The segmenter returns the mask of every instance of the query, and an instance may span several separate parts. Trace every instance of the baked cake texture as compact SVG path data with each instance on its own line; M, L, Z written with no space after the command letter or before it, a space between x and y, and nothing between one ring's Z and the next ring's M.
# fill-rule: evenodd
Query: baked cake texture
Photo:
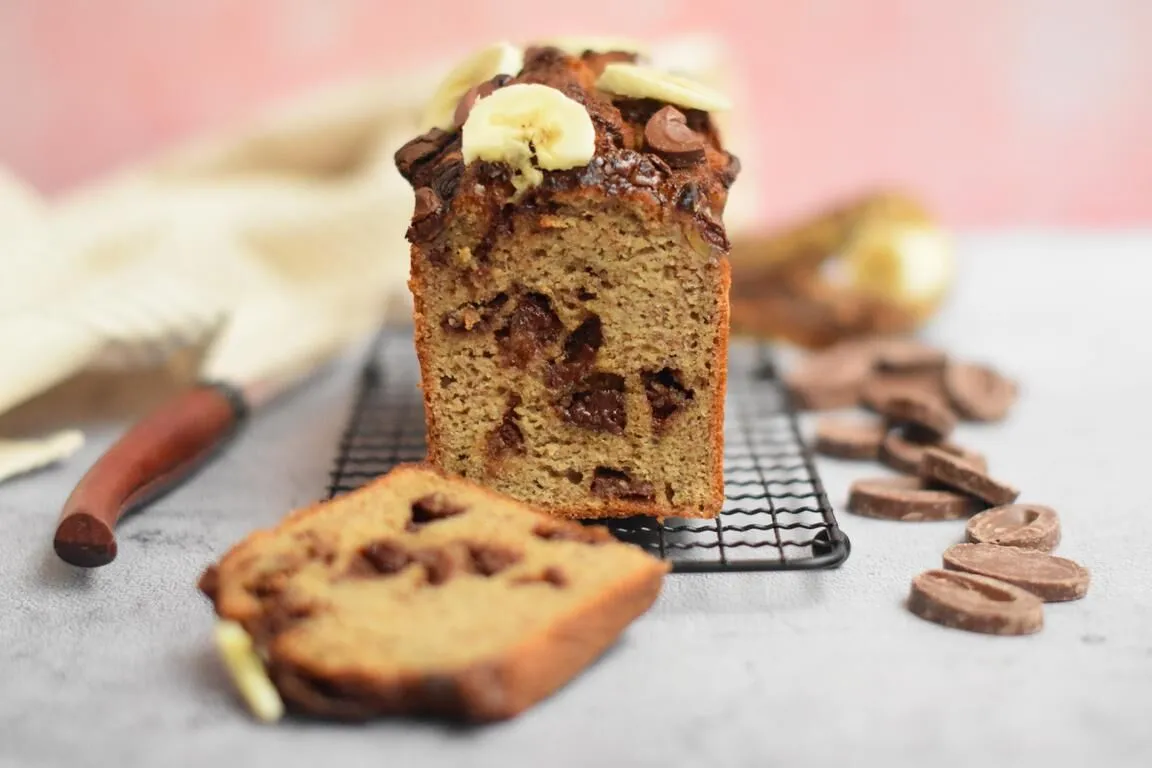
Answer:
M235 547L201 577L201 587L222 619L240 623L265 661L267 672L291 710L347 720L399 714L441 716L481 722L511 717L555 691L609 647L627 624L647 610L658 595L667 565L632 545L617 542L605 529L555 519L477 485L426 466L407 465L351 494L293 513L274 529L256 532Z
M693 82L642 66L635 52L541 46L524 50L521 67L501 75L466 63L434 101L441 122L397 152L397 167L415 188L416 206L409 232L416 343L421 366L430 462L564 517L714 517L723 503L722 439L728 327L729 245L721 217L739 162L723 149L708 110L726 107L723 97ZM460 95L460 74L471 68L485 78Z

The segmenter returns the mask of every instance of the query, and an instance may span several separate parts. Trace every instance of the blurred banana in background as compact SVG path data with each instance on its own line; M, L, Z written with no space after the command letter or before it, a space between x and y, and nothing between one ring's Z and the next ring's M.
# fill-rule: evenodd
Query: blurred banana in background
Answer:
M917 330L936 312L954 282L955 260L951 236L915 199L898 192L880 191L865 194L772 232L737 232L732 238L732 264L731 319L733 333L780 339L805 347L819 348L859 336L908 333Z

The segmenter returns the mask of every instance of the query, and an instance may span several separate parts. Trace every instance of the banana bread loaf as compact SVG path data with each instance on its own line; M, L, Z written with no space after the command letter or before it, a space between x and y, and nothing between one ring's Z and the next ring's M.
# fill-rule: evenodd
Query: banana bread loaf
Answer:
M395 714L433 715L480 721L512 717L560 687L613 643L620 632L656 600L667 565L632 545L617 542L607 530L550 518L474 484L421 466L402 466L361 490L292 514L273 530L255 532L203 575L200 585L222 619L242 625L262 661L251 660L258 673L262 665L291 710L348 720Z
M421 366L430 462L562 516L578 518L633 516L711 517L723 503L722 440L728 326L729 246L721 216L739 162L723 149L708 111L727 108L725 97L697 83L644 66L636 52L557 44L519 51L505 44L480 53L460 66L431 101L432 128L397 151L397 168L414 186L416 203L409 232L416 343Z

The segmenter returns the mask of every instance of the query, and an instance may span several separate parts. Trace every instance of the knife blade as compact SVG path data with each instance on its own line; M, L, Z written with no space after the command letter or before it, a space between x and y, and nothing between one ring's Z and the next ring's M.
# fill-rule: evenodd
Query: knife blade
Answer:
M350 312L330 295L284 291L272 292L237 309L210 350L202 370L202 383L162 405L128 430L87 472L64 504L54 538L54 549L62 560L81 567L98 567L112 562L118 554L114 526L127 513L151 503L184 482L221 450L241 427L252 411L300 382L368 328L364 315Z

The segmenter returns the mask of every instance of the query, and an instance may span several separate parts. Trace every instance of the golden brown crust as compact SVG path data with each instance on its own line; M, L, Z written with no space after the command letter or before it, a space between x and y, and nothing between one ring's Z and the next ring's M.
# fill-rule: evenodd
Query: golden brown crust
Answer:
M483 721L512 717L553 692L612 644L621 630L655 601L667 565L595 528L553 520L503 496L428 466L405 465L357 492L292 513L275 529L254 532L207 571L200 584L222 618L242 622L268 660L269 674L292 710L322 717L357 720L380 715L417 715ZM402 568L365 574L354 569L368 542L378 541L382 532L417 553L421 541L454 552L461 535L470 546L483 541L496 548L520 546L522 553L499 572L459 570L445 582L421 582L419 560L405 563ZM438 493L452 511L415 532L407 509ZM433 612L440 620L431 625L403 606L439 599ZM508 631L506 624L528 609L537 615ZM473 653L480 636L499 632L500 639ZM552 584L538 583L540 569L559 573ZM481 612L475 612L477 594L487 595ZM411 658L437 646L419 663ZM387 590L402 591L390 604ZM371 649L393 648L387 655ZM502 612L500 599L511 601Z
M422 372L430 368L428 335L429 321L425 314L424 292L417 269L420 257L419 245L412 245L412 264L409 287L413 300L414 341L418 362ZM432 465L438 467L443 465L438 437L441 433L436 422L436 413L432 405L430 388L425 385L422 375L421 386L426 428L426 439L427 461Z
M717 373L717 378L710 438L712 443L714 454L713 472L717 515L725 500L723 435L728 369L727 354L731 321L730 312L731 266L726 260L721 265L722 276L721 317L719 324L719 338L713 353L713 364Z

